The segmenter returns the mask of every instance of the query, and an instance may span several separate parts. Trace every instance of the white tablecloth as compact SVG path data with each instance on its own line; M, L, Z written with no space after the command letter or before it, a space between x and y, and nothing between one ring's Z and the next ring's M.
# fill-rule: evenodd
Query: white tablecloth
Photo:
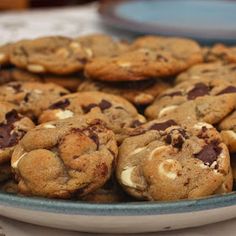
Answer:
M58 35L75 36L93 33L106 32L122 38L129 38L133 36L119 31L108 29L101 24L99 17L96 12L96 4L93 4L82 7L78 7L58 9L42 10L24 12L18 13L14 12L8 13L0 13L0 44L11 41L27 38L33 38L48 35ZM72 236L76 235L78 236L93 235L91 234L72 232L31 225L15 221L0 216L0 235L4 234L7 236L40 236L44 235L57 236ZM222 236L220 235L229 236L236 236L236 219L229 221L215 224L207 226L190 229L151 234L147 235L164 236ZM142 236L148 234L140 234Z

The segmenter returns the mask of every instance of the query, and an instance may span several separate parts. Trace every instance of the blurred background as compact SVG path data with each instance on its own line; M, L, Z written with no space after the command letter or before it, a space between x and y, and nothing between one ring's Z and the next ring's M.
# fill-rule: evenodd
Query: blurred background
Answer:
M96 0L0 0L0 11L9 10L22 10L30 8L45 7L51 7L68 6L84 4L89 3L94 1Z

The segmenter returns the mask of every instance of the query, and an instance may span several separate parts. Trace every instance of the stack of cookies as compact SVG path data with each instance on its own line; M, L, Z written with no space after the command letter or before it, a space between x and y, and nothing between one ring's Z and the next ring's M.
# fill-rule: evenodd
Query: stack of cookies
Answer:
M0 187L2 191L28 196L68 199L93 202L118 202L143 200L158 201L199 198L211 195L232 192L236 173L236 48L218 44L210 48L201 47L197 42L189 39L152 36L146 36L138 38L132 42L118 41L107 35L89 35L76 38L54 36L16 42L0 46Z

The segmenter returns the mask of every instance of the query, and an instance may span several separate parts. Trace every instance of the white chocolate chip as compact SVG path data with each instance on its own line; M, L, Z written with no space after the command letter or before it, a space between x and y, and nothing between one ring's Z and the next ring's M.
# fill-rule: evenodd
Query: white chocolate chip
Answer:
M57 55L57 56L65 58L68 57L69 53L69 51L68 50L64 48L59 48L61 49L58 49L56 53Z
M182 170L182 168L179 162L175 160L169 159L166 160L161 163L160 164L158 168L159 173L165 176L170 179L175 179L178 175L178 171Z
M146 118L142 115L138 114L137 118L141 123L145 123L146 122Z
M133 151L130 153L129 152L129 156L134 155L146 149L148 147L140 147L142 148L138 148Z
M160 146L154 149L150 154L148 159L150 160L154 157L158 157L158 153L159 155L162 151L167 149L168 147L164 145L162 146Z
M129 187L135 188L136 186L136 184L132 181L131 176L132 178L132 173L135 168L135 166L131 167L126 167L121 173L121 180L123 184Z
M215 169L215 167L216 167L218 163L215 161L211 164L210 168Z
M91 58L92 58L93 54L92 50L89 48L85 48L85 51L88 57Z
M44 127L42 128L53 129L51 128L55 128L57 127L51 124L46 124L42 126Z
M60 119L64 119L69 118L74 116L74 113L69 110L63 110L65 111L60 110L56 112L55 115L56 117Z
M38 73L42 73L45 72L45 68L41 65L33 64L31 64L27 66L27 69L32 72Z
M25 153L19 157L16 161L11 163L11 167L14 169L17 169L18 167L19 162L25 157L25 155L29 154L27 153Z
M167 114L171 111L175 109L177 106L178 105L170 105L172 106L168 106L162 109L159 113L158 118L160 118Z
M202 130L202 127L210 128L214 128L213 127L211 124L203 122L197 122L199 123L195 124L193 128L196 129L200 130L201 128Z
M38 89L34 89L33 92L37 94L42 94L43 92L43 91Z
M129 68L131 65L131 63L129 62L118 62L117 64L121 67L125 68Z
M70 46L72 49L76 49L81 48L81 44L77 42L72 42L70 45Z

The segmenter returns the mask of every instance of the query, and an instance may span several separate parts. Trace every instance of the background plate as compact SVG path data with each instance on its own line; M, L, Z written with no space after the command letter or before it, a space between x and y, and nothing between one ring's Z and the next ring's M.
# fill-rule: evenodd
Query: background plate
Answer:
M105 23L114 27L131 31L136 33L149 34L161 34L166 35L190 37L200 41L210 43L222 41L228 43L236 43L236 1L232 0L127 0L125 1L119 1L102 4L99 11Z
M26 222L50 227L81 231L85 232L108 233L134 233L151 232L184 228L204 225L230 219L236 217L236 192L197 200L186 200L167 202L139 202L111 204L94 204L82 202L47 199L22 197L3 193L0 193L0 215Z

